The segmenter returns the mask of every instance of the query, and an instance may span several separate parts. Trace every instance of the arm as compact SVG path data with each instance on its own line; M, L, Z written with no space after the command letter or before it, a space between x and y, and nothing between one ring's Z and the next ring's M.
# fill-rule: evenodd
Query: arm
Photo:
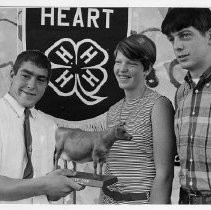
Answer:
M76 190L80 190L84 188L76 183L70 178L66 177L69 176L74 176L74 174L71 170L65 169L60 169L50 173L45 176L37 178L31 179L15 179L4 176L0 176L0 200L3 201L14 201L29 198L34 196L43 195L47 195L50 201L51 200L57 200L67 195L75 189Z
M155 166L156 170L156 174L151 191L150 203L155 204L167 204L171 203L172 182L174 175L174 160L176 148L176 140L174 130L174 111L173 107L171 103L167 98L161 97L154 106L152 112L152 118L153 140L153 147Z

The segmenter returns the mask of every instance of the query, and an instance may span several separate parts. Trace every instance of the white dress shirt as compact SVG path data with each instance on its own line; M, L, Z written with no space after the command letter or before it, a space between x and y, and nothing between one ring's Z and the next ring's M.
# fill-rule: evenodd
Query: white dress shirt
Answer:
M0 100L0 175L1 175L13 178L23 178L23 174L26 166L27 160L24 141L24 132L23 128L24 114L24 107L21 107L13 97L7 94L2 98ZM32 137L32 163L34 170L34 178L42 176L49 172L53 170L53 157L55 146L55 133L56 125L52 118L48 115L33 108L31 110L30 122L30 126ZM44 195L27 199L11 202L12 203L49 203ZM8 202L0 202L1 203L11 203L7 201Z

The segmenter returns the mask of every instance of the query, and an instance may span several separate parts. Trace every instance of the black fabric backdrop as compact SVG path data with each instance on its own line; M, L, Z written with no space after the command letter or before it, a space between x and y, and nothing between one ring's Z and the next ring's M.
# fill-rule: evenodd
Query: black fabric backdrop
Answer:
M61 11L57 8L26 8L25 19L25 37L26 49L38 49L46 54L52 63L53 73L49 85L43 98L35 107L55 117L70 121L79 121L93 118L107 111L109 107L115 103L123 97L123 91L119 89L117 82L113 73L113 67L114 61L113 56L113 52L117 43L122 39L127 36L128 28L128 8L67 8Z

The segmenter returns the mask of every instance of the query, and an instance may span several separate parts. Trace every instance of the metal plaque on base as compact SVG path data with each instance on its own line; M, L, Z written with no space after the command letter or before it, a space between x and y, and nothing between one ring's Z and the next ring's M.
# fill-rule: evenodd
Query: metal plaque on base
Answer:
M70 178L74 180L74 181L82 185L93 187L98 187L100 188L105 187L117 182L118 181L117 177L113 176L103 175L99 175L93 176L93 174L91 173L84 172L80 172L78 171L76 175L73 177Z

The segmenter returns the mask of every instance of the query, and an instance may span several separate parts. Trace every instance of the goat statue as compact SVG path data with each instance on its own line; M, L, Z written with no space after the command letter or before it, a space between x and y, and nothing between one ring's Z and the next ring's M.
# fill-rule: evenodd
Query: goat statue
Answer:
M120 140L125 140L127 141L132 139L132 135L131 135L125 130L124 123L120 123L115 126L104 131L85 131L78 128L67 128L61 127L57 128L56 133L56 146L54 160L54 165L55 169L58 168L58 161L60 157L66 162L65 167L67 167L67 161L72 161L74 166L76 166L76 162L83 163L93 161L94 172L93 175L95 178L97 175L97 168L98 162L100 166L99 171L99 175L102 175L102 167L106 160L109 151L115 141Z

